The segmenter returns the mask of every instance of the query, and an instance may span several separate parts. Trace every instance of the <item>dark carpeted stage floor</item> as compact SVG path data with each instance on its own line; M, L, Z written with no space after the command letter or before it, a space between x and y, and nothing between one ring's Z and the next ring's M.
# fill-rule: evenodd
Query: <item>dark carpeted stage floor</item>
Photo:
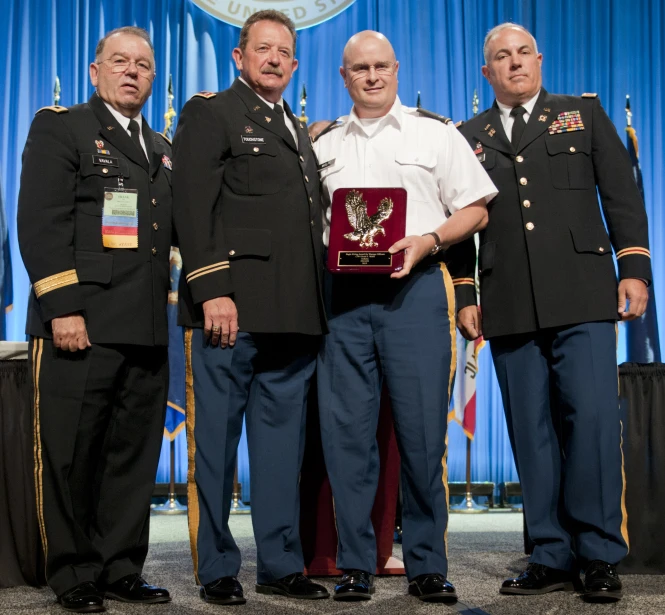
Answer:
M665 615L665 595L662 576L623 576L626 597L620 603L612 605L587 605L578 594L560 592L538 597L504 597L497 594L500 583L505 577L518 572L525 566L526 559L522 554L522 536L521 515L510 513L491 513L480 515L451 515L449 536L450 579L455 585L461 600L454 606L424 604L406 595L406 580L402 577L386 577L377 579L377 590L373 600L366 603L337 603L332 600L310 602L268 597L254 593L256 551L252 535L250 516L242 515L232 517L232 528L243 554L243 569L239 575L249 602L243 607L223 607L204 604L199 598L193 578L185 517L152 516L151 548L144 574L150 582L166 586L171 592L174 601L169 605L137 606L107 601L107 612L112 613L147 613L151 615L179 615L203 613L220 613L229 608L238 615L278 615L314 613L333 613L396 614L463 613L467 615L533 615L594 614ZM20 587L0 591L0 614L63 613L50 590ZM334 579L323 579L323 583L332 591ZM401 556L401 548L395 545L395 556Z

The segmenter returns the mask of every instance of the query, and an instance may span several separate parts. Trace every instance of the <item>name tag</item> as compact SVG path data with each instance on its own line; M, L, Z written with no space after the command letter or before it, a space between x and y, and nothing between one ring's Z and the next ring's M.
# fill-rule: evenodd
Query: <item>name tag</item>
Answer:
M118 162L118 158L112 157L106 157L97 155L93 155L93 164L98 165L118 167L119 166Z
M243 135L241 138L243 143L265 143L265 141L264 137L248 137Z
M102 222L102 237L104 247L113 248L138 248L138 189L105 188Z
M322 163L317 166L317 171L321 171L335 164L336 160L337 159L332 159L328 161L323 163Z

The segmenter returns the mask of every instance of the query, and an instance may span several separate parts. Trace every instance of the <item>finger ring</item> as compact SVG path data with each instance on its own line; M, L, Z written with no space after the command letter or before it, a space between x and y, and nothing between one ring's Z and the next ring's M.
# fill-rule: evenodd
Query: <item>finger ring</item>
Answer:
M215 332L219 332L220 330L220 326L216 325L213 325L211 328L212 331Z

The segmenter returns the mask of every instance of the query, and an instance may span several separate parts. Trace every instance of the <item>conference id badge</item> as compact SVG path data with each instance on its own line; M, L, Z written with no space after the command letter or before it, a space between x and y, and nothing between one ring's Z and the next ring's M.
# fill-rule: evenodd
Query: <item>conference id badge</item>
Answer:
M104 200L102 222L102 232L103 246L109 248L138 248L138 189L113 188L104 189Z

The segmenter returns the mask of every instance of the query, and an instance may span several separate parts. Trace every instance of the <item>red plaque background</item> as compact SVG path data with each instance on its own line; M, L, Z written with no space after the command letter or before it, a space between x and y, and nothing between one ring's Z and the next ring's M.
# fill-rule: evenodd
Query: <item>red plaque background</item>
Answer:
M331 210L331 223L327 263L327 269L333 273L356 273L389 274L402 269L404 260L403 251L388 257L387 252L391 245L405 236L407 196L405 188L356 188L350 187L334 190ZM368 216L375 214L382 199L389 198L393 201L393 209L390 217L380 223L386 234L377 233L372 239L379 245L375 247L361 247L359 242L345 238L346 234L352 233L354 229L349 222L345 202L348 193L353 190L359 192L366 203Z

